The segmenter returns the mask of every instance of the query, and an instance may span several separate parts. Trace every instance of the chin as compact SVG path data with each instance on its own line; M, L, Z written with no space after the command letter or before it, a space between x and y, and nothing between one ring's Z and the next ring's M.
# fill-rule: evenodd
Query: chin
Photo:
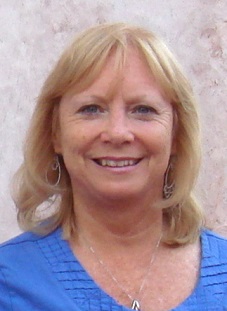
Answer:
M129 201L137 199L141 199L141 201L144 197L144 193L147 193L141 189L135 188L128 186L124 187L124 186L119 187L119 184L118 186L112 187L108 189L108 188L105 189L105 193L104 191L100 196L100 197L105 198L109 200Z

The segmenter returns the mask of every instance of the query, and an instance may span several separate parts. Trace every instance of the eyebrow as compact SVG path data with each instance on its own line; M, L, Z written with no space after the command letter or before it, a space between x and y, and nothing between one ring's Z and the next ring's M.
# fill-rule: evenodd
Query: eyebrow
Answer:
M138 102L142 102L154 104L159 105L164 102L165 102L165 99L161 96L159 96L155 94L154 95L150 94L149 95L145 94L146 95L138 95L132 96L127 98L126 102L127 104L127 102L132 104Z
M131 102L136 101L146 101L151 99L151 98L150 94L149 97L146 93L145 95L139 95L129 96L127 99L127 101ZM156 97L152 97L155 98L157 101L157 95Z
M106 96L98 95L86 95L76 94L72 97L71 101L72 100L76 102L85 102L90 100L94 100L94 101L96 100L104 102L105 102L108 100L104 97Z
M129 96L126 98L126 102L132 103L138 101L148 101L152 100L154 102L159 102L164 101L164 98L162 96L152 95L154 96L145 94L143 95L139 95ZM87 95L75 94L72 98L73 100L77 100L78 98L79 102L81 100L100 100L104 102L111 100L112 99L107 96L103 95Z

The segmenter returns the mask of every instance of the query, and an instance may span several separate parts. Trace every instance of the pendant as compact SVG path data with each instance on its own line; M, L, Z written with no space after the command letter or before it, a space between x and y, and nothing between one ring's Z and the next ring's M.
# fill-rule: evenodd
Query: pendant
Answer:
M131 309L134 310L140 311L140 305L138 301L139 300L133 300L132 302Z

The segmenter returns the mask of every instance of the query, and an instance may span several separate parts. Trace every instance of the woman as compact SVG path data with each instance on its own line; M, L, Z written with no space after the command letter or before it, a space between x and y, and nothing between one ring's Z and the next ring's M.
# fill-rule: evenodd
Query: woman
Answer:
M203 213L193 198L192 191L198 173L200 158L199 130L195 99L190 86L173 57L163 43L152 33L143 29L119 23L94 27L82 33L64 53L46 81L39 97L27 139L24 162L17 175L17 195L15 199L18 210L19 225L27 232L3 244L0 251L0 310L93 310L140 310L144 311L185 310L221 310L226 307L227 279L227 241L203 228Z

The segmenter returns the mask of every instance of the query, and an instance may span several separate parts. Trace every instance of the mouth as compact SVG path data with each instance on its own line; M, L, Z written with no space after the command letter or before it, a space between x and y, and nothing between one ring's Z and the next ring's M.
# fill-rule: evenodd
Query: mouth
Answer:
M112 159L94 159L94 160L99 166L106 167L110 167L114 168L118 167L122 168L123 167L135 166L137 164L142 160L140 159L118 159L120 160Z

